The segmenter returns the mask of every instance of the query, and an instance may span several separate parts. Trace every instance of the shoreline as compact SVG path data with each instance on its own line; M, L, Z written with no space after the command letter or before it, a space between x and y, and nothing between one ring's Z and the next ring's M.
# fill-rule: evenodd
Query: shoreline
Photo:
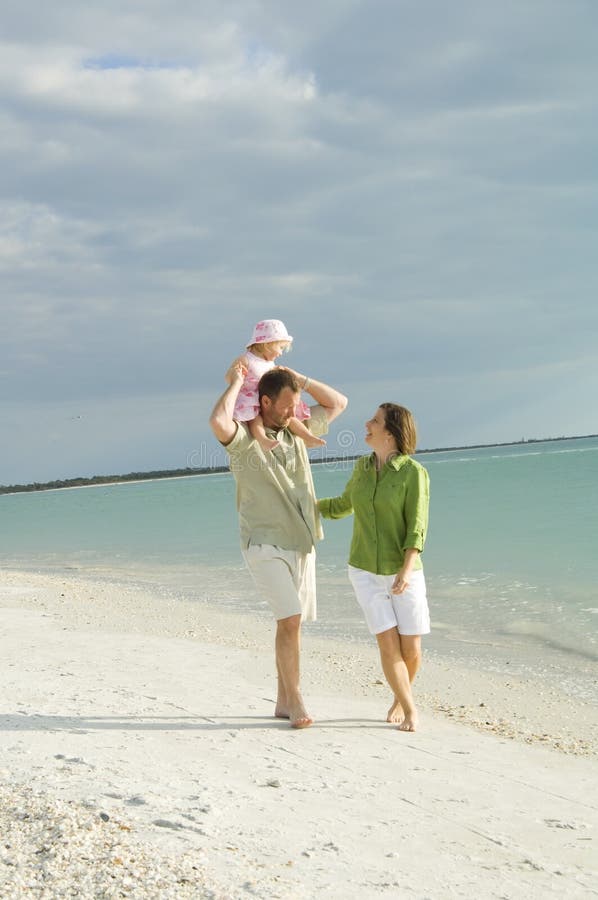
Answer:
M0 485L0 496L50 491L69 490L82 487L98 487L179 479L226 474L230 471L228 466L219 466L211 468L203 468L195 471L183 470L159 470L147 477L139 477L142 473L132 473L131 477L123 475L92 476L88 478L76 476L68 479L56 479L49 482L8 485ZM581 440L598 438L598 434L523 439L514 441L418 449L413 456L437 453L458 452L466 450L487 449ZM346 456L331 456L327 458L310 458L311 465L327 464L332 465L342 462L352 462L364 454L354 454ZM79 482L74 484L68 482Z
M229 475L231 470L227 469L212 471L201 471L180 475L169 475L147 478L135 478L129 479L124 477L114 480L94 482L90 478L89 483L81 483L56 487L48 487L30 488L26 486L15 485L16 490L0 488L0 496L13 496L21 494L28 494L45 493L83 489L135 484L154 483L160 481L181 480L218 475Z
M415 686L422 727L414 734L403 734L384 721L389 692L382 683L376 648L317 640L306 625L302 660L304 696L316 725L299 733L273 715L275 695L272 622L174 598L169 600L136 586L3 570L0 589L3 653L0 659L0 725L6 739L0 743L0 824L5 838L0 853L0 893L6 896L124 896L141 900L187 899L242 900L249 896L295 900L367 900L402 895L444 900L448 883L456 896L577 898L594 894L598 813L592 790L596 773L596 710L583 704L571 705L545 685L541 699L536 686L484 672L464 674L459 668L426 656ZM540 698L543 733L535 727Z
M537 743L563 753L580 756L598 756L598 704L573 696L542 674L498 669L493 662L476 657L467 662L427 648L424 641L424 660L414 686L416 702L423 710L479 730L528 744ZM20 596L20 605L58 619L67 630L91 627L103 631L209 642L221 646L258 652L271 646L274 629L268 611L261 615L200 600L189 600L176 591L160 592L150 586L108 577L84 578L80 572L54 574L3 570L1 582L19 593L20 586L29 585L32 590ZM342 688L337 694L378 700L381 714L386 710L388 689L382 674L374 640L349 640L314 633L314 625L304 626L302 658L304 690L330 688L342 674Z
M418 676L417 689L426 693L429 706L447 716L471 721L483 731L499 726L504 733L526 735L525 739L558 744L564 737L567 747L580 747L572 752L590 753L583 747L598 747L598 659L571 642L538 640L527 631L506 630L496 633L465 632L441 618L434 618L432 632L423 639L425 664ZM15 563L0 569L8 579L11 575L38 580L40 584L60 582L85 586L80 597L90 592L106 598L116 591L132 601L127 615L122 607L110 613L123 631L145 629L147 624L136 621L137 596L153 607L155 620L164 621L164 609L170 610L171 620L164 624L164 635L186 636L198 619L216 616L229 633L254 633L253 646L258 647L271 640L269 611L256 593L241 562L232 568L221 564L190 571L182 582L160 564L156 569L137 563L130 569L106 565L38 568L30 565L22 569ZM327 606L332 590L325 572L319 572L319 621L305 625L306 653L314 652L316 665L321 654L332 648L337 655L349 659L367 660L371 673L380 671L375 645L356 606L354 618L340 623ZM592 737L578 736L574 725L569 724L564 735L561 723L570 723L572 706L585 710L584 721L591 725ZM531 695L561 712L553 715L555 727L544 727L544 709L532 709ZM448 679L448 690L443 693L437 687ZM486 707L486 695L493 697L492 709ZM504 684L503 697L498 696L497 684ZM95 611L93 606L88 610L93 622Z

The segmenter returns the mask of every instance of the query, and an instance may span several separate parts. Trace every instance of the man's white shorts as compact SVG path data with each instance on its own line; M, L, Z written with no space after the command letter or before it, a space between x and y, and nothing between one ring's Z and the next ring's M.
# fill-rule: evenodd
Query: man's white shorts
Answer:
M250 544L242 553L258 590L268 602L277 621L278 620L301 614L303 621L315 621L316 614L315 549L306 554L266 544Z
M349 577L357 599L363 611L367 625L371 634L375 635L396 627L401 635L422 635L430 632L430 620L426 592L426 586L423 570L416 570L411 573L409 586L402 594L392 594L391 589L395 575L378 575L349 565Z

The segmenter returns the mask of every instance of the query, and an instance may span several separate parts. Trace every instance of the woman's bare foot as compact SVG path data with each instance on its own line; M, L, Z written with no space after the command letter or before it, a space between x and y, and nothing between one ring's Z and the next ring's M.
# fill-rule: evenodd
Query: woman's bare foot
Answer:
M404 721L404 714L403 709L399 701L396 698L392 705L388 711L386 721L390 723L394 723L398 724Z
M280 718L289 719L289 714L286 708L282 704L278 703L276 704L274 716Z
M402 722L398 726L398 731L409 732L414 732L417 730L418 722L418 716L416 710L411 714L406 714Z

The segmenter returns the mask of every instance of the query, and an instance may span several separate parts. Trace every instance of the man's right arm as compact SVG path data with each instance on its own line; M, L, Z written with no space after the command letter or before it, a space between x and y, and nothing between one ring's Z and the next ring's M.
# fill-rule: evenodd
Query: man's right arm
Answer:
M247 370L241 359L236 359L225 374L225 379L228 383L228 387L216 403L210 417L210 426L215 436L222 444L227 445L234 437L237 431L237 424L233 418L234 407Z

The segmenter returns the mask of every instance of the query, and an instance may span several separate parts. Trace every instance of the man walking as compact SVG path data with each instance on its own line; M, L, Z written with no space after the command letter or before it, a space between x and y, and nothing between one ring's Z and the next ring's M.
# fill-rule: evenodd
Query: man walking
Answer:
M216 404L210 418L210 425L216 437L226 448L237 485L237 496L242 552L257 587L269 602L277 622L275 647L278 687L275 716L289 719L293 728L306 728L314 723L305 708L300 690L300 645L302 621L316 619L315 566L315 541L323 537L307 452L304 442L287 429L303 390L315 400L316 405L310 408L311 418L305 422L314 435L326 434L330 422L346 409L347 399L333 388L283 367L270 369L259 382L259 399L265 431L279 443L272 451L264 451L251 436L247 424L233 420L234 407L247 370L241 357L231 365L225 376L228 386Z

